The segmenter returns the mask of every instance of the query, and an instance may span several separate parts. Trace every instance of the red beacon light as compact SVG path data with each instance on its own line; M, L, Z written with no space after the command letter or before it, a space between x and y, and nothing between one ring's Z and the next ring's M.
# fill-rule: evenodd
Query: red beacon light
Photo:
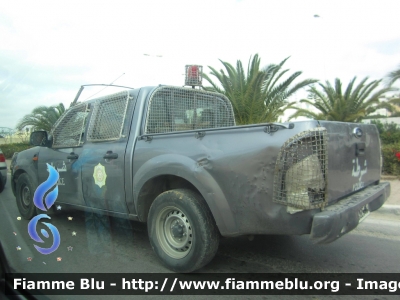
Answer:
M203 67L199 65L186 65L185 68L185 85L188 86L192 86L193 88L196 86L202 86L202 71Z

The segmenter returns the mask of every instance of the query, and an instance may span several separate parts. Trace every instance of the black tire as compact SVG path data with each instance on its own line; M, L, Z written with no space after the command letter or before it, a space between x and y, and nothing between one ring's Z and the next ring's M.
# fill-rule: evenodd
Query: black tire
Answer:
M6 184L2 179L0 174L0 193L3 192L3 191L5 187L5 183Z
M16 188L16 200L18 208L20 213L25 219L29 220L37 214L36 207L33 202L33 197L35 192L35 188L29 176L25 173L19 176L17 181Z
M204 266L212 260L218 250L220 235L214 219L205 201L199 194L187 189L175 189L160 194L154 201L151 206L148 218L148 232L150 241L153 249L159 258L166 267L176 272L188 273L197 270Z

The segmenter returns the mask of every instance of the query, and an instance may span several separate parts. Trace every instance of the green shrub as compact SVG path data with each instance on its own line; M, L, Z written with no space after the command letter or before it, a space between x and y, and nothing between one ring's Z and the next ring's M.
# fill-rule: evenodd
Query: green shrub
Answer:
M382 143L383 144L394 144L399 141L400 141L400 130L397 132L385 132L380 135Z
M7 159L11 159L15 151L16 152L20 152L22 151L34 147L26 143L12 143L8 144L4 144L0 145L0 148Z
M388 144L394 144L400 141L400 126L393 122L389 123L383 123L379 120L374 120L370 123L376 125L379 132L381 141L383 145Z
M385 174L391 175L400 176L400 158L396 156L396 153L399 157L400 155L400 142L398 142L394 144L382 145L383 166L382 171Z

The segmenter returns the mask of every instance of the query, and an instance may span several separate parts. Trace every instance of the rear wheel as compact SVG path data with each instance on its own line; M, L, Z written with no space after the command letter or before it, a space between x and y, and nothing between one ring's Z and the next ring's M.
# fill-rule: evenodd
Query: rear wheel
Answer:
M190 190L184 189L177 189L162 193L155 199L150 209L148 221L148 231L151 244L154 250L162 262L170 269L177 272L192 272L202 267L212 260L218 250L219 240L220 236L217 227L210 211L203 198L198 194Z
M16 199L18 208L21 215L26 219L30 219L36 215L36 208L33 202L33 198L35 189L28 175L25 173L19 176L17 180L16 189Z

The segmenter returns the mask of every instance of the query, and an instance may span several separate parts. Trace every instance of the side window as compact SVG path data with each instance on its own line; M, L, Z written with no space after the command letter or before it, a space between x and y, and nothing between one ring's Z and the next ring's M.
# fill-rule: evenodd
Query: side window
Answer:
M201 99L196 102L196 111L191 113L196 116L195 120L193 121L195 125L195 129L201 129L230 126L226 122L226 113L228 109L224 102L220 100L216 99Z
M76 147L82 145L82 139L84 132L86 119L88 114L88 109L87 104L84 103L74 106L66 111L64 115L59 119L52 132L53 136L53 148Z
M162 133L178 131L213 128L231 126L235 126L232 109L229 100L217 94L203 91L182 88L162 87L155 91L151 97L147 116L146 133Z
M126 117L126 113L129 101L131 98L128 91L118 93L100 98L96 102L89 125L88 131L87 140L92 142L101 141L117 140L125 136L123 130Z

